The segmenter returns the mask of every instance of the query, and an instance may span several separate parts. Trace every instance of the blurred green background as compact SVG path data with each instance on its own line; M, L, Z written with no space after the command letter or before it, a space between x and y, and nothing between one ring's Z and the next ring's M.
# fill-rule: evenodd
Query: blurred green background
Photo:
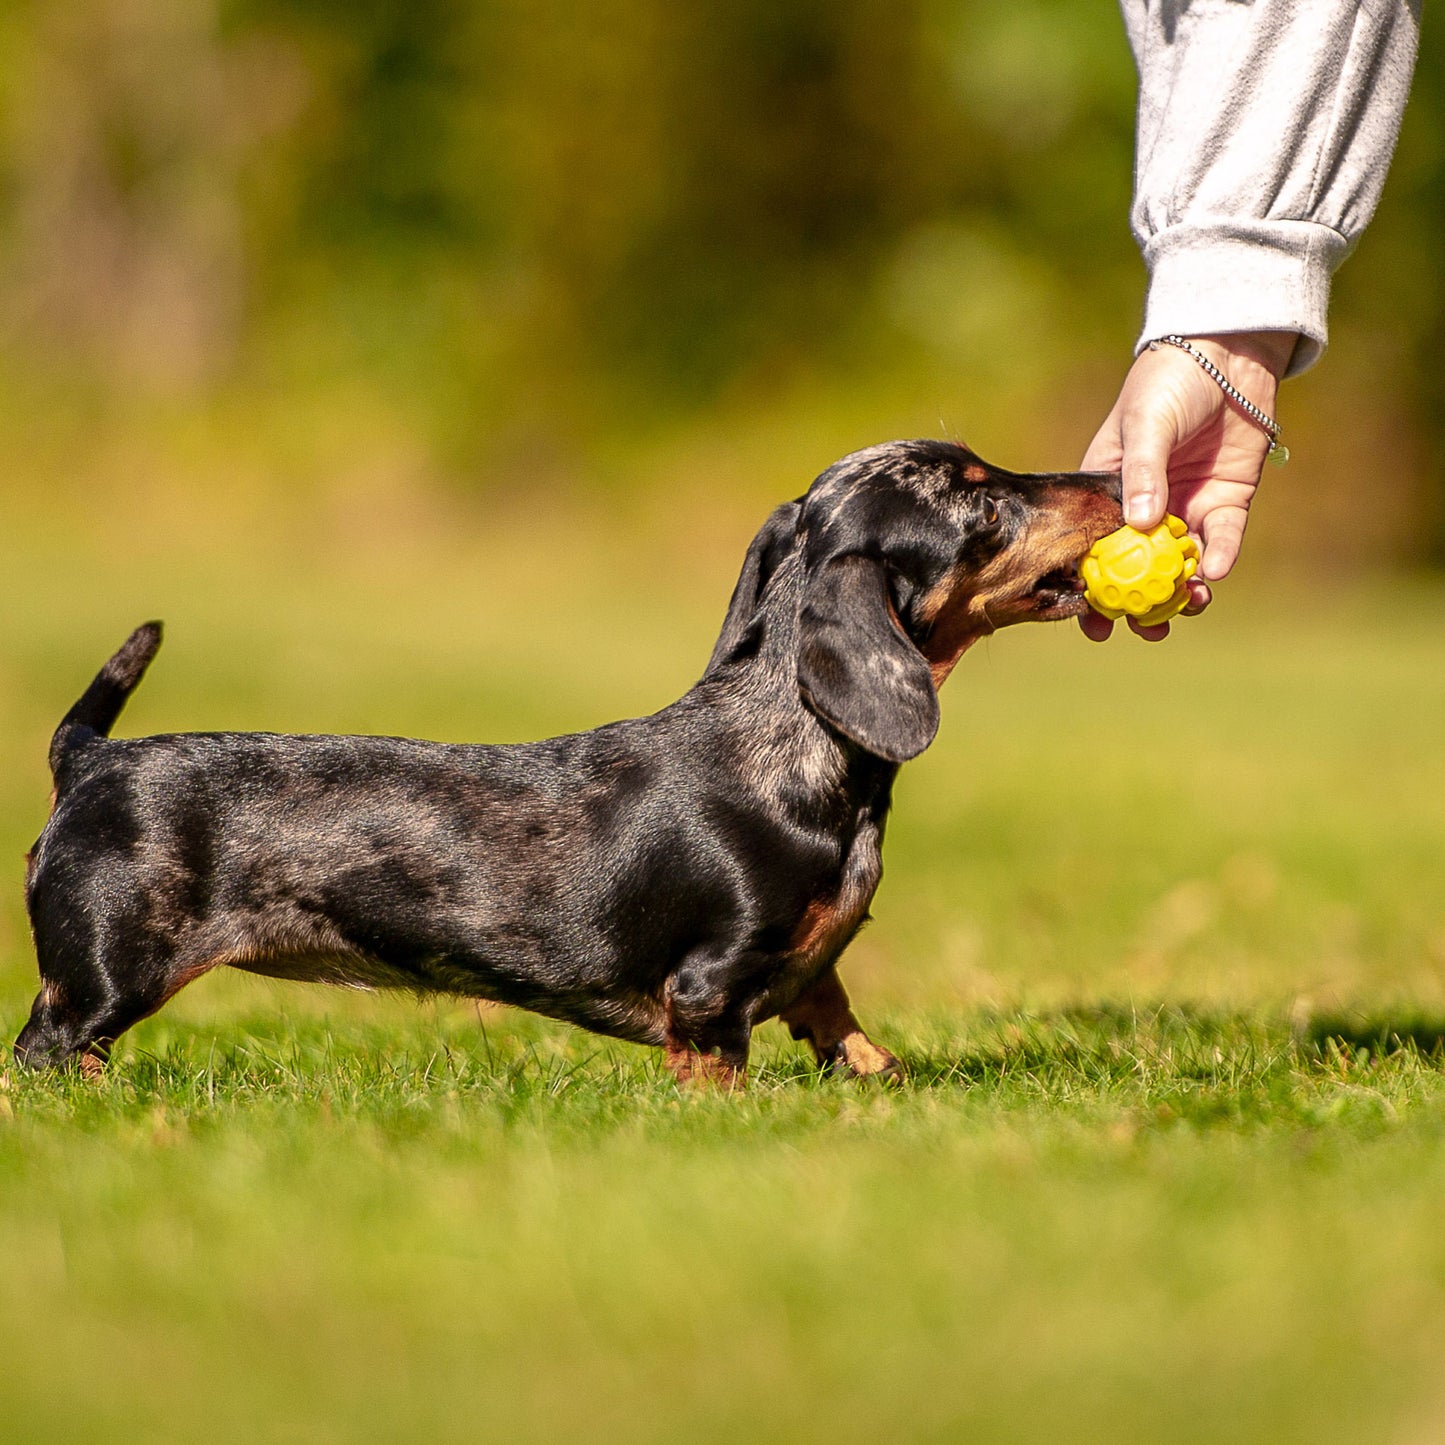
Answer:
M1380 216L1337 280L1330 353L1280 401L1294 460L1268 475L1245 557L1209 613L1151 649L1126 636L1096 649L1072 627L1019 628L976 649L946 688L939 743L901 774L876 917L844 964L869 1030L903 1056L912 1082L889 1094L816 1078L777 1024L760 1029L747 1098L681 1097L648 1053L515 1013L211 976L126 1038L106 1083L0 1074L0 1437L268 1440L788 1439L877 1433L917 1440L1310 1441L1346 1431L1410 1445L1441 1439L1439 1360L1445 1348L1445 898L1445 578L1445 366L1445 51L1431 26ZM1117 10L1105 0L734 0L366 4L366 0L20 0L0 8L0 598L0 1040L14 1037L35 989L19 861L46 817L48 734L103 658L139 620L164 616L168 642L118 732L241 727L505 740L577 729L670 702L705 662L747 540L767 510L844 452L891 436L955 434L1008 467L1071 466L1111 403L1134 341L1145 277L1127 229L1134 77Z
M249 493L278 488L356 515L381 491L395 498L573 495L678 508L704 494L749 517L852 447L894 435L953 432L1006 466L1070 465L1107 409L1136 333L1145 277L1128 230L1134 74L1117 11L1102 0L616 0L538 5L517 0L75 0L63 5L10 3L1 16L0 392L11 488ZM1259 521L1259 561L1303 554L1334 567L1416 562L1441 556L1440 467L1445 426L1440 278L1445 239L1445 52L1428 30L1414 94L1380 217L1338 282L1329 364L1286 390L1282 408L1295 456Z

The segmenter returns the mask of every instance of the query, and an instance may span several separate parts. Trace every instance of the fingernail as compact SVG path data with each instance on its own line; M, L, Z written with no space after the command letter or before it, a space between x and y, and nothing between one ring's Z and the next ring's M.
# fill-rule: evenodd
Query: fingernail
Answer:
M1131 525L1137 526L1146 522L1151 514L1151 507L1150 500L1146 495L1136 494L1128 500L1125 512L1126 521Z

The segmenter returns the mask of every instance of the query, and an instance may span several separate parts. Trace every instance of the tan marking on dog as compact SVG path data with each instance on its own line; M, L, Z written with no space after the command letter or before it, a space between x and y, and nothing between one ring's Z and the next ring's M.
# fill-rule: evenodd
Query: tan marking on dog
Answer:
M970 580L964 567L955 567L937 584L923 600L918 609L919 620L930 630L921 651L929 663L935 690L940 688L969 646L992 629L967 606Z
M873 1043L862 1031L858 1030L844 1037L839 1043L846 1068L857 1077L883 1077L892 1081L902 1081L903 1071L898 1059L888 1051Z
M840 895L826 899L816 899L808 904L789 941L789 952L807 956L823 951L833 941L852 932L861 922L868 906L869 898L860 896L846 899Z
M927 627L935 624L946 606L966 577L963 567L955 567L948 572L929 592L919 604L916 611L919 622ZM890 599L890 613L892 607Z
M807 988L780 1015L781 1020L790 1027L796 1037L805 1038L821 1047L831 1047L861 1027L852 1012L848 996L835 969L831 967Z
M779 1016L796 1038L804 1038L810 1043L820 1064L842 1063L848 1071L859 1077L882 1075L901 1080L903 1070L896 1057L870 1040L853 1014L848 996L835 970L831 968Z
M989 479L989 473L986 467L977 463L970 463L964 467L964 476L967 481L974 483L983 483Z
M79 1056L79 1067L82 1077L92 1083L97 1083L104 1077L107 1060L106 1055L92 1047Z
M811 899L794 925L781 960L781 967L770 983L765 997L759 1000L754 1016L755 1023L791 1008L817 984L868 918L868 910L881 878L881 842L877 826L871 823L859 828L852 841L834 890Z
M931 630L920 651L929 663L935 687L940 688L967 649L981 638L1008 624L1028 619L1027 610L1018 608L1028 597L1035 582L1049 572L1074 565L1094 542L1119 526L1118 504L1083 489L1061 486L1053 490L1022 537L971 576L963 567L955 568L937 584L919 606L918 617Z
M746 1086L745 1071L714 1054L705 1053L686 1044L670 1042L664 1048L665 1063L679 1084L687 1087L720 1088L729 1092L741 1092Z
M875 877L867 887L861 881L845 882L836 895L812 900L805 909L789 940L789 958L788 974L796 978L810 978L842 952L864 922L878 881Z

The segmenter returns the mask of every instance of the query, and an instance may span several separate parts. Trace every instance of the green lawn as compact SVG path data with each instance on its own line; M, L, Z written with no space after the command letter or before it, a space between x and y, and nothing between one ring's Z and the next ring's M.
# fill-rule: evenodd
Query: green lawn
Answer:
M0 1084L0 1439L247 1440L1248 1440L1445 1440L1445 737L1445 585L1427 583L1270 593L1247 567L1212 614L1155 649L1128 639L1093 649L1071 627L1018 629L968 657L946 689L940 741L901 777L874 922L843 968L868 1026L911 1070L898 1091L817 1078L778 1025L760 1031L746 1097L680 1095L648 1052L508 1012L212 976L126 1038L103 1084L5 1073ZM221 497L178 517L159 504L18 515L0 539L9 618L0 645L0 853L13 861L0 909L0 1026L12 1038L34 993L18 860L45 815L47 733L105 654L138 620L165 615L170 636L120 731L238 726L508 739L565 730L660 705L683 689L706 654L747 534L736 518L606 524L573 514L441 515L346 529L307 504L250 511Z

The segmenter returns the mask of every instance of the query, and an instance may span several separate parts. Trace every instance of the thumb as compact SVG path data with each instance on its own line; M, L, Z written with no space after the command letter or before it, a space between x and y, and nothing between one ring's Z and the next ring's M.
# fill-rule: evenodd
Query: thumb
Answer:
M1168 489L1167 465L1175 439L1174 429L1165 418L1156 414L1126 418L1122 431L1123 508L1126 522L1138 529L1147 530L1162 521L1167 509Z

